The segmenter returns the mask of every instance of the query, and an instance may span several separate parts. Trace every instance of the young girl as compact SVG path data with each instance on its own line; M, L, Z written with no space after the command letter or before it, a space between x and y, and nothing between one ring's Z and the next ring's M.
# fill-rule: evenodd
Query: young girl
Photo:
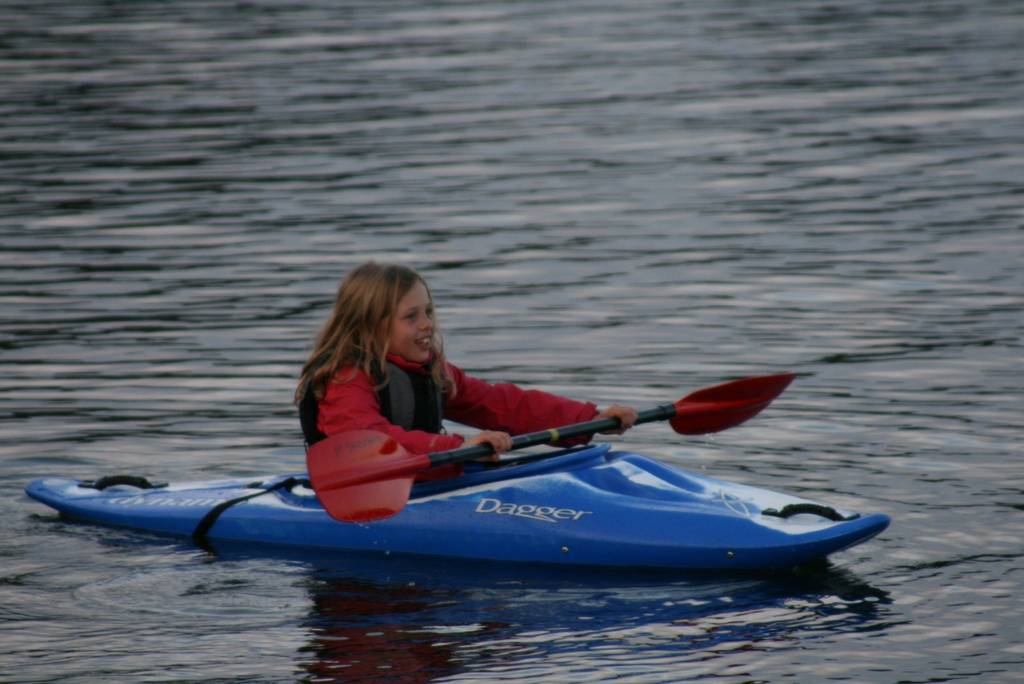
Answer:
M638 412L632 407L614 405L600 412L592 403L583 403L537 390L524 390L513 384L490 384L472 377L445 359L431 294L426 282L413 270L402 265L368 262L352 270L340 284L332 314L317 337L314 349L303 367L295 397L306 441L310 445L330 435L364 428L387 434L413 453L429 453L482 443L491 444L496 455L511 448L511 434L527 433L600 417L618 417L622 423L618 434L633 426ZM445 434L441 420L446 418L483 430L468 440L458 434ZM454 476L461 471L457 464L436 468L430 478Z

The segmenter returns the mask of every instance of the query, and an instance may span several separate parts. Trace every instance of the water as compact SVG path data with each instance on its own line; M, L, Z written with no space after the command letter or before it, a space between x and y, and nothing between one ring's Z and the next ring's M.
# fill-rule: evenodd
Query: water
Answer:
M0 457L0 682L629 681L1013 682L1024 661L1022 599L1021 334L1024 321L1024 76L1020 67L1024 12L1012 1L818 3L808 1L387 3L177 1L35 3L0 1ZM89 478L122 471L173 480L298 471L304 458L290 397L300 364L345 269L368 258L400 260L420 268L435 290L451 358L474 373L592 400L653 405L727 378L790 369L801 377L761 418L710 439L679 438L665 425L639 427L622 444L680 466L895 518L883 536L833 558L830 567L768 577L611 574L351 557L307 559L200 550L186 543L63 523L20 493L28 480L52 474Z

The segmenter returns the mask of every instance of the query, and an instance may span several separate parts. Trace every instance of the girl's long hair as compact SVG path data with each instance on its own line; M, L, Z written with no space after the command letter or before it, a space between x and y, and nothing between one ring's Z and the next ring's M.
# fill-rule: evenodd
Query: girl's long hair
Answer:
M344 368L352 368L351 379L359 370L375 381L380 374L387 383L387 357L391 323L400 301L418 282L423 284L432 302L429 286L415 270L399 264L381 264L371 261L357 267L348 273L339 286L332 313L318 334L312 351L304 365L295 395L295 402L300 403L307 389L312 390L317 400L322 400L329 382ZM429 370L439 387L444 387L443 369L445 364L441 337L435 320L433 346Z

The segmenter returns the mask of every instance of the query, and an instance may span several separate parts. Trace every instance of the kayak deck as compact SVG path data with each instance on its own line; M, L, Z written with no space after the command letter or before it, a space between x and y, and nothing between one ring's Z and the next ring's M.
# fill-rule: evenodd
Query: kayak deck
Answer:
M414 554L503 561L622 567L761 569L798 565L864 542L885 529L891 520L883 514L861 515L780 493L716 479L670 467L635 453L612 451L607 444L571 450L530 462L469 472L453 480L417 484L405 509L390 519L366 523L345 523L331 519L301 475L178 484L145 488L121 483L100 490L76 480L48 478L32 481L25 492L70 519L177 536L192 536L211 510L221 509L204 534L212 540L251 542L294 547Z

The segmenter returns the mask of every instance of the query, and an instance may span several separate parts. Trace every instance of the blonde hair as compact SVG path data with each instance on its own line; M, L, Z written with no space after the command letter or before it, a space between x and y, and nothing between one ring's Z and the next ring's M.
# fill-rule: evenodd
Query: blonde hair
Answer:
M295 395L295 402L299 404L308 387L318 400L322 400L329 382L342 368L352 368L352 377L360 370L375 381L379 373L384 376L382 386L387 382L387 357L391 323L401 299L418 283L422 283L432 303L433 298L424 279L414 269L398 264L381 264L371 261L358 266L347 274L339 286L332 313L318 334L312 351L304 365ZM440 388L444 386L443 371L445 363L441 337L436 324L429 371Z

